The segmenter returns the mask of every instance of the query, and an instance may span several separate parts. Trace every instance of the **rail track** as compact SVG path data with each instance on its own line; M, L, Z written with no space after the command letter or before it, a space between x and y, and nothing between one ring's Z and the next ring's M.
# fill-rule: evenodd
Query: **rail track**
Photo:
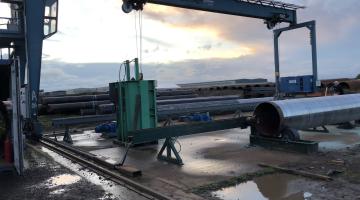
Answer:
M124 176L117 171L116 170L115 165L103 163L98 160L88 157L91 155L80 151L75 148L66 148L66 145L61 145L56 141L49 138L43 138L38 142L43 146L48 149L57 153L60 155L80 164L97 173L103 175L107 177L112 181L127 188L128 189L148 199L170 200L171 198L160 193L127 177Z

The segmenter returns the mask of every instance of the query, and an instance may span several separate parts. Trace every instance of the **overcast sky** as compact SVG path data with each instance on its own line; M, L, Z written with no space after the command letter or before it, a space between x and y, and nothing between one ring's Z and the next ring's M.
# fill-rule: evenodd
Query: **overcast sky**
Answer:
M173 87L178 83L245 78L267 78L273 81L274 71L272 31L267 30L262 20L167 7L147 4L143 13L143 72L146 79L157 79L160 87ZM59 15L59 32L44 43L41 87L47 91L80 87L92 87L105 86L110 82L118 79L118 70L122 61L136 57L135 13L126 14L121 11L122 0L60 0ZM316 19L317 23L319 78L354 77L360 72L360 11L360 0L301 0L299 1L285 1L307 6L306 10L298 10L298 22ZM309 32L305 29L282 34L280 49L282 76L311 74L311 54L309 40Z

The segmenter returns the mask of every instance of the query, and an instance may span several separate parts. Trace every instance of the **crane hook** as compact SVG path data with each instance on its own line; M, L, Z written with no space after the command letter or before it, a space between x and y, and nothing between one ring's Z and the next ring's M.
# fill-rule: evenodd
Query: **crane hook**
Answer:
M147 0L123 0L123 3L122 8L123 12L128 13L129 13L133 10L139 11L137 10L143 10L144 5L145 5Z

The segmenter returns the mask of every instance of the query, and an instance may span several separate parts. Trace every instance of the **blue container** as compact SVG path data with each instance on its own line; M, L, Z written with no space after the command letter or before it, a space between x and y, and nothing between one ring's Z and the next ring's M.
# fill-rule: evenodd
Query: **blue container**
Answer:
M313 76L311 75L304 75L306 76L301 76L285 77L281 77L280 80L280 93L310 93L314 92L313 89Z

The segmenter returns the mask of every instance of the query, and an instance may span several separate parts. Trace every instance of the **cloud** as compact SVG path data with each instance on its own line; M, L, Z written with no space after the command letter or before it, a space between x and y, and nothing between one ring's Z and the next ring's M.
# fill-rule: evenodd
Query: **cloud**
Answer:
M267 30L262 20L233 16L147 4L144 10L144 52L143 56L146 63L143 64L145 78L158 80L160 87L174 87L176 83L218 80L242 78L254 78L263 77L272 80L274 75L273 38L272 31ZM121 13L121 3L114 4L115 0L110 0L100 3L94 0L89 1L85 0L74 1L64 0L60 8L59 26L61 33L54 36L53 40L45 42L44 49L46 60L43 68L42 87L50 90L66 88L103 86L117 79L119 63L123 60L135 57L134 33L132 29L134 23L132 14L128 15ZM360 12L358 12L360 1L356 0L339 1L335 0L304 0L298 1L293 0L287 2L300 3L308 8L298 11L299 22L316 19L317 24L319 78L353 77L360 72L360 53L358 49L360 45ZM309 32L305 29L288 32L281 36L280 50L281 66L282 75L298 75L311 73L311 55L309 41Z
M75 79L79 77L72 75L71 75L64 72L65 71L59 68L54 68L44 67L41 74L43 78L44 81L66 81L70 79Z

